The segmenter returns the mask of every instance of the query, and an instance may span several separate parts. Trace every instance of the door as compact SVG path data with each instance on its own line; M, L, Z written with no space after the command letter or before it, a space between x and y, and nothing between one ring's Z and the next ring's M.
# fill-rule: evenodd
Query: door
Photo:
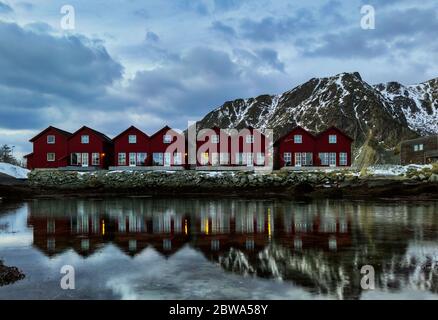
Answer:
M129 166L134 167L136 166L136 153L129 153Z
M302 154L300 153L295 153L295 166L297 167L301 167L302 165Z
M165 153L164 156L164 166L169 167L171 166L171 153Z
M82 157L81 155L82 160L81 163L82 163L82 167L88 167L89 165L89 157L88 153L82 153Z
M247 153L247 166L250 167L254 166L254 158L253 153Z
M217 153L212 153L212 166L219 166L219 154Z
M336 153L330 153L329 156L329 166L334 167L336 167Z

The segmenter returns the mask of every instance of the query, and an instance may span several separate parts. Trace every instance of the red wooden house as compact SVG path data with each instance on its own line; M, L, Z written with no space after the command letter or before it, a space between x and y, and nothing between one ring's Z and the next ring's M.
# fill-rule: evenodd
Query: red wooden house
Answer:
M331 127L315 136L301 127L296 127L288 133L277 140L275 144L277 166L281 168L291 166L295 167L314 166L330 166L334 167L351 166L351 147L352 139L336 127Z
M83 126L69 137L68 142L69 162L69 166L80 167L89 167L105 169L109 167L113 154L113 144L111 139L102 133L90 128Z
M220 166L231 166L230 152L231 154L231 139L226 130L222 130L217 126L211 129L203 129L199 131L197 135L196 148L196 158L198 166L211 166L215 167Z
M68 152L67 145L67 141L71 134L69 132L50 126L44 130L30 140L33 144L33 152L25 156L27 160L27 169L46 168L52 168L65 167L67 164L67 158Z
M149 151L152 156L151 163L152 166L165 167L184 167L187 162L186 145L185 134L176 131L167 126L165 126L150 137L149 142Z
M235 166L245 166L249 167L258 166L264 166L266 162L265 156L266 152L265 148L266 144L266 136L260 131L252 127L248 127L238 131L234 130L230 130L230 142L231 146L230 150L231 158L231 164Z
M304 166L313 166L315 162L316 140L314 136L302 127L297 127L277 140L275 144L276 154L277 158L276 161L280 167L295 166L299 167Z
M151 162L151 157L149 149L149 136L134 126L131 126L113 139L114 147L114 155L112 165L118 167L125 167L148 166Z
M354 140L339 129L335 127L330 127L316 136L316 165L321 166L351 166L351 145Z

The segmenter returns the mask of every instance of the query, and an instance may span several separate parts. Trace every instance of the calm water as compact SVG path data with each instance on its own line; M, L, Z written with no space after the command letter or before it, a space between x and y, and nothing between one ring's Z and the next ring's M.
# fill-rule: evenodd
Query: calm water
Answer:
M174 199L124 198L120 199L91 199L37 200L20 204L0 204L0 258L7 266L17 266L26 274L26 278L11 285L0 287L0 299L18 298L49 299L248 299L438 299L438 202L405 203L328 201L306 203L272 200L214 199ZM76 290L62 290L60 286L61 275L60 270L64 264L75 267L76 279ZM361 277L360 269L364 265L372 265L375 269L376 290L363 290L360 285Z

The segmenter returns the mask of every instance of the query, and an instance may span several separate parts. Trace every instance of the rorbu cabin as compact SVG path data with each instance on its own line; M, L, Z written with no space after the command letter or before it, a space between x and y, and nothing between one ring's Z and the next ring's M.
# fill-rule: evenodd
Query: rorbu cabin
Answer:
M231 147L231 143L230 136L228 135L226 130L223 130L218 127L214 127L211 129L203 129L199 131L197 135L196 146L196 161L198 167L213 167L215 168L224 166L227 167L231 165L230 157Z
M114 149L114 153L112 165L117 169L129 167L129 168L151 166L151 159L149 137L146 133L133 126L132 126L113 138Z
M277 153L277 162L280 167L288 167L292 166L296 167L313 166L315 161L314 156L316 149L316 140L313 134L301 127L296 127L288 133L277 140L275 146Z
M231 147L230 149L231 159L231 164L236 167L250 167L265 166L266 161L265 157L266 153L266 139L265 135L255 128L249 127L237 131L235 130L229 130Z
M109 166L112 158L113 150L113 144L111 139L102 133L88 127L84 126L69 137L68 142L69 160L68 167L80 168L101 169L107 169Z
M321 166L340 167L351 166L351 145L354 140L339 129L335 127L330 127L316 136L316 165Z
M54 168L65 167L68 163L68 157L67 140L72 135L71 133L52 126L50 126L44 130L30 140L33 145L33 152L25 156L27 160L27 168L31 170L33 169Z
M150 137L149 141L150 153L152 157L151 162L151 167L161 168L184 169L187 162L186 143L185 135L167 126L165 126Z

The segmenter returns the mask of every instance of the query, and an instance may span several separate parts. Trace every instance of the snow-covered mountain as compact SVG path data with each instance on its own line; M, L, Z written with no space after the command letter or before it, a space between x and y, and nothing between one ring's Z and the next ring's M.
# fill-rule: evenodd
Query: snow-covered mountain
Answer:
M198 124L199 128L207 128L216 125L222 128L240 128L251 126L264 130L268 128L273 129L275 137L279 137L298 125L314 133L319 132L333 125L337 126L355 139L354 148L357 165L379 163L394 160L397 150L397 146L403 139L416 137L422 135L438 133L438 78L420 84L407 86L394 82L383 84L371 85L363 81L359 73L353 73L342 73L332 77L320 78L314 78L303 84L291 90L279 95L262 95L256 98L242 99L227 102L206 115Z

